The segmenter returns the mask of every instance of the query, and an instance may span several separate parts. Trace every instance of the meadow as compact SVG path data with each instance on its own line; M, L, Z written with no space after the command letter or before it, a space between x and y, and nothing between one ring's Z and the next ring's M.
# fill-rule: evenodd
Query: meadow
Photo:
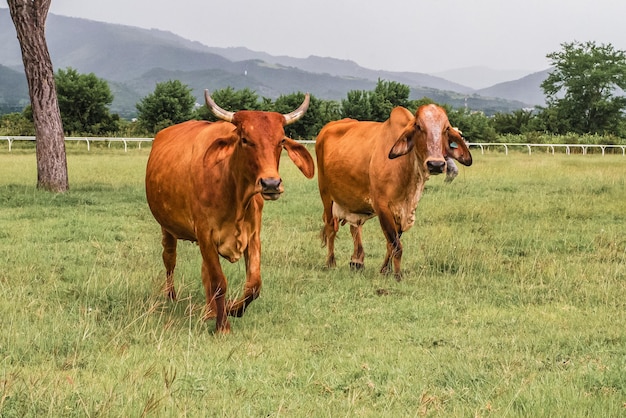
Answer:
M403 281L378 273L386 245L376 218L364 225L365 270L350 271L351 240L347 226L340 229L336 252L338 267L329 271L324 265L326 251L319 239L322 212L316 181L305 179L283 153L281 167L286 191L279 201L266 203L263 221L262 293L242 318L231 318L232 335L215 335L213 321L201 321L204 300L200 274L200 255L195 244L180 242L176 279L179 301L169 302L161 291L165 277L161 258L160 231L146 204L143 182L149 148L94 147L88 153L83 144L68 144L70 191L60 195L36 190L36 161L32 148L0 149L0 417L400 417L413 416L470 417L617 417L626 415L626 158L621 155L574 155L515 152L474 152L474 166L462 168L456 181L445 185L443 176L430 178L418 209L416 226L404 234ZM244 265L223 261L231 297L240 294L244 277Z

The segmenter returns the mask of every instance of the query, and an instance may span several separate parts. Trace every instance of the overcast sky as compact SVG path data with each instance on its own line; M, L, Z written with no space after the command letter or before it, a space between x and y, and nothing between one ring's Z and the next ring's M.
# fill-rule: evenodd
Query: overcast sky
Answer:
M215 47L243 47L272 54L304 58L310 55L352 60L364 67L391 71L436 72L465 67L484 66L496 69L539 71L550 67L545 54L560 50L563 42L585 42L610 43L617 49L626 50L626 1L622 0L365 0L224 0L220 2L208 0L109 0L105 2L84 0L52 0L50 13L147 28L161 29Z

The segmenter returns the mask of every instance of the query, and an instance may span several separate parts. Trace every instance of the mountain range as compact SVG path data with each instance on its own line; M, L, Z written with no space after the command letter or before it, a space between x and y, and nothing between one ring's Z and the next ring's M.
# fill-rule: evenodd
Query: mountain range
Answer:
M49 14L46 26L46 37L54 69L71 67L82 73L92 73L107 81L115 98L110 110L124 117L132 117L136 112L135 103L154 91L156 83L176 79L189 86L199 103L203 103L203 89L216 90L230 86L235 89L249 88L260 96L274 99L283 94L306 91L323 100L342 100L350 90L373 90L379 79L398 82L410 86L410 99L428 97L436 102L458 108L463 106L490 114L515 110L545 104L540 84L547 75L548 70L477 89L445 78L446 76L475 85L478 81L467 78L474 69L463 69L436 75L413 72L396 72L367 69L350 60L313 56L302 58L275 56L241 47L233 48L216 48L185 39L170 32L153 29L149 30L128 26ZM8 10L0 8L0 113L19 111L29 102L20 49ZM504 74L482 69L482 85L490 85L484 76L491 73L495 80ZM519 77L520 73L510 73L510 77Z

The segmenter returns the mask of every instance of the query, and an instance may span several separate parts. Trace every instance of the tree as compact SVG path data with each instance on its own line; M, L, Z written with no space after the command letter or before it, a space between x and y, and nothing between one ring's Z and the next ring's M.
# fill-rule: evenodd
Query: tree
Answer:
M230 86L223 89L217 90L211 93L211 96L219 106L226 110L235 112L241 110L261 110L261 105L258 96L256 93L248 88L236 91ZM202 106L197 109L197 118L205 120L214 121L219 120L206 106Z
M108 107L113 102L113 96L107 82L97 77L94 73L86 74L79 74L73 67L66 70L59 70L55 76L59 105L64 129L68 134L79 133L100 134L117 131L118 127L119 115L110 115Z
M619 127L623 122L626 105L626 97L617 95L619 89L626 90L626 55L624 51L615 50L611 44L601 44L597 46L595 42L577 43L561 43L562 51L547 54L554 68L540 86L547 98L547 105L551 110L551 116L555 115L559 119L556 133L589 133L594 134L619 133Z
M0 134L4 135L8 135L31 136L35 135L35 129L33 124L31 107L27 106L22 113L11 113L0 116Z
M448 106L443 106L447 112L449 120L452 126L461 130L465 139L470 142L494 142L497 138L496 132L490 122L490 119L481 112L471 111L465 108L449 109Z
M192 119L195 100L191 93L191 89L177 80L170 80L162 83L157 83L154 92L143 98L136 106L138 113L138 120L141 126L151 133L155 133L168 126L186 121Z
M301 92L280 96L274 101L266 97L260 99L255 92L247 88L235 91L231 86L211 92L211 96L219 106L227 110L235 112L241 110L258 110L285 114L291 112L300 106L304 100L305 95ZM312 139L326 123L341 118L341 112L339 102L320 100L311 94L309 107L302 119L285 127L286 136L296 139ZM197 110L197 118L214 121L218 119L204 106Z
M337 101L333 100L319 100L318 112L319 116L316 120L316 125L312 127L313 133L312 138L316 136L325 124L329 123L329 122L341 119L342 114L341 103Z
M375 89L369 98L372 111L371 120L382 122L388 119L393 108L398 106L409 107L410 103L409 98L410 90L409 86L393 81L386 81L380 79L379 78Z
M57 192L63 192L69 189L66 154L62 122L58 104L53 68L46 42L45 33L45 23L51 0L7 0L21 50L32 109L35 128L37 169L38 176L37 187L46 190Z
M361 120L377 121L381 122L388 119L393 108L397 106L409 107L411 103L409 99L410 89L408 86L394 81L387 81L378 79L377 85L373 91L362 91L352 90L347 93L347 98L342 101L343 112L343 117L351 118Z
M285 134L289 137L294 139L311 138L317 133L312 131L318 126L317 122L319 114L319 100L311 95L308 109L302 118L295 123L285 126ZM305 94L301 92L285 95L280 95L275 101L273 107L273 111L283 114L289 113L297 109L303 102L305 98Z
M527 131L529 128L530 123L534 116L533 111L531 110L519 109L510 113L504 113L498 112L491 118L492 125L498 134L521 134Z
M342 107L342 118L352 118L358 120L372 120L372 114L370 101L369 99L371 92L363 90L352 90L347 92L347 98L341 101Z
M414 113L420 106L430 104L435 104L434 100L428 97L425 96L419 99L413 100L412 100L409 106L409 109ZM446 109L447 113L450 109Z

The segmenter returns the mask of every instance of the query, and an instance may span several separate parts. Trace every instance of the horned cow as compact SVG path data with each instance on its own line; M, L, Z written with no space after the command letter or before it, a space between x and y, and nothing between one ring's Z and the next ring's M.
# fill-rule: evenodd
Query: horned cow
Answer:
M278 171L281 152L284 148L291 159L308 179L314 176L314 161L304 146L285 136L283 127L300 119L307 110L310 98L308 93L299 108L288 114L246 110L231 112L220 108L205 90L205 99L208 107L221 120L214 123L203 121L189 121L166 128L156 135L147 164L145 184L148 204L162 231L162 256L166 271L165 291L172 300L176 298L173 276L176 262L178 240L197 241L202 257L201 273L206 299L205 318L216 317L216 332L226 333L230 331L228 315L241 317L249 304L259 296L261 285L261 217L265 200L277 200L285 189ZM226 302L227 280L220 265L220 256L233 263L243 256L245 260L246 279L242 298Z

